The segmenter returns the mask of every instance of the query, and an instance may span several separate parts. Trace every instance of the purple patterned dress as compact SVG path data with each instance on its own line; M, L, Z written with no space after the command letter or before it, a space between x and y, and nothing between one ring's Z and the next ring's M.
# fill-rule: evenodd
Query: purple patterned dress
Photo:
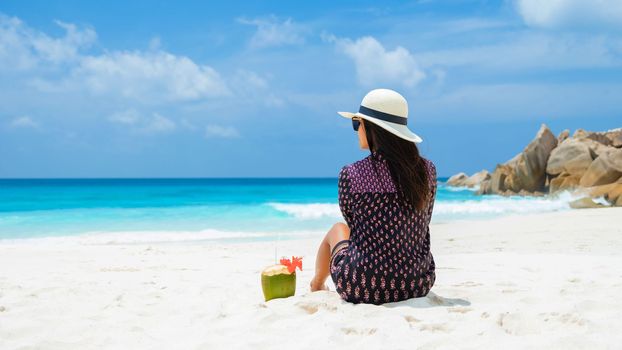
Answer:
M396 187L391 177L385 157L380 152L372 151L370 155L352 164L346 165L340 170L338 184L338 196L341 212L350 230L350 239L338 242L331 253L330 264L331 277L341 298L349 302L379 304L398 301L427 295L435 281L435 263L430 250L429 224L436 194L436 169L433 163L425 158L432 196L426 210L420 211L405 204L397 198Z

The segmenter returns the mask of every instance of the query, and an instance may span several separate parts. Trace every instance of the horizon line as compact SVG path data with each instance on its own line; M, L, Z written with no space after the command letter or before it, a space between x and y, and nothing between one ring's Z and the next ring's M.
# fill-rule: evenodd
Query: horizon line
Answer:
M182 180L221 179L225 180L230 179L244 180L245 179L334 179L339 177L335 176L333 177L8 177L6 178L0 177L0 181L11 180ZM448 178L444 176L437 176L437 179Z

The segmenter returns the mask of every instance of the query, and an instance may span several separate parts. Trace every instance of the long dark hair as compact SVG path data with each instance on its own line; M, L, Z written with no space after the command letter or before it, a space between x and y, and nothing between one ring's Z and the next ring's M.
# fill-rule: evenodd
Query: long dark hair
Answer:
M418 148L415 143L401 138L365 119L364 127L370 152L375 151L382 154L387 161L388 166L393 181L398 187L398 196L403 200L420 210L424 209L430 199L429 179L424 159L420 156Z

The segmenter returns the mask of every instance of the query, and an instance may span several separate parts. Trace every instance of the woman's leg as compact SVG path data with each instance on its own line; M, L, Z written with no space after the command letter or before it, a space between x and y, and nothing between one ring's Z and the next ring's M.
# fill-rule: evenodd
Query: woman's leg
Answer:
M350 228L344 223L339 222L333 225L332 227L325 236L319 246L316 259L315 274L311 281L310 286L311 291L324 290L328 289L325 285L326 280L330 274L330 266L329 266L332 249L341 240L349 239L350 235Z

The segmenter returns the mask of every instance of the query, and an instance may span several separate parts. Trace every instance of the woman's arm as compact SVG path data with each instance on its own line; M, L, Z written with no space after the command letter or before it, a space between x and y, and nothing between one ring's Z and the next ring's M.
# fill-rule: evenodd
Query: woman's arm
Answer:
M429 181L430 193L428 208L428 218L432 219L431 218L433 211L437 188L437 174L435 165L431 161L427 160L428 168L428 177Z
M343 216L349 228L352 228L353 219L352 206L352 197L351 193L350 180L348 175L347 166L345 166L340 169L338 180L338 200L340 209Z

